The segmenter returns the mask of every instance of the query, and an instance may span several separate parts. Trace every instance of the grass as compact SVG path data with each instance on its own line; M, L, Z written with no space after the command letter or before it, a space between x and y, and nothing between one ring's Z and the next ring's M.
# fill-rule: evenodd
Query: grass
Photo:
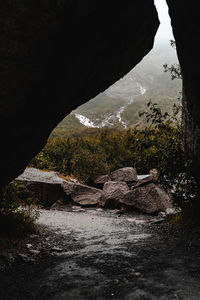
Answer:
M28 234L36 233L38 229L35 222L38 216L36 201L34 195L30 195L34 197L30 197L25 193L23 184L17 181L11 183L2 189L0 196L0 236L11 238L20 238L25 236Z
M1 237L12 238L22 238L28 235L29 234L33 234L38 232L38 230L37 226L34 221L36 220L28 214L23 211L19 211L17 212L12 212L8 214L0 214L0 235Z

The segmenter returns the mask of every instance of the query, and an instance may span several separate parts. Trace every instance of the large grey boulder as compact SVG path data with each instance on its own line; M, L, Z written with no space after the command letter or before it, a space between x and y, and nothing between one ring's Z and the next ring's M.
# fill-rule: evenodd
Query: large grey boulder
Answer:
M121 206L120 202L123 198L130 190L128 186L125 182L119 182L109 181L104 184L103 191L105 196L104 201L101 202L100 205L106 208L118 208Z
M23 183L24 191L24 193L28 199L29 197L34 198L38 200L38 204L45 206L50 206L58 200L62 199L64 202L66 197L61 186L61 183L65 181L64 179L60 178L57 172L52 172L54 171L49 172L40 170L35 168L26 168L24 172L14 180L19 181Z
M50 171L46 171L40 170L36 168L26 168L22 174L15 179L18 180L30 182L40 182L52 184L60 184L65 181L63 178L59 177L59 173L58 172Z
M103 201L104 197L104 192L103 194L102 190L98 189L85 185L77 183L63 182L62 185L63 190L67 197L70 197L73 202L79 205L84 206L96 206Z
M150 214L156 214L162 211L162 212L165 211L170 208L173 208L173 205L171 197L160 187L153 183L151 183L144 186L140 186L128 192L120 201L123 205L131 207L139 210L145 213Z
M129 183L136 182L137 180L137 172L135 168L131 167L124 167L126 168L121 168L114 171L109 174L110 177L112 181L124 182Z
M102 189L105 183L111 181L120 182L124 182L128 183L131 186L136 183L138 179L137 176L137 172L135 168L131 167L125 167L116 170L110 173L111 174L102 175L95 179L93 183L94 186Z

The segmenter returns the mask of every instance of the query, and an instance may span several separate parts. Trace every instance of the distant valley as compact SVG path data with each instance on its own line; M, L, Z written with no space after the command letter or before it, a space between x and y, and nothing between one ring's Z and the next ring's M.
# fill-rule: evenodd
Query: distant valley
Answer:
M145 110L147 103L151 98L152 102L158 103L162 110L170 113L173 107L173 104L178 102L179 93L181 92L181 80L171 80L170 74L164 72L163 64L166 63L170 65L174 63L178 63L176 53L174 49L169 45L153 49L134 69L105 91L73 111L56 127L52 133L52 136L64 136L84 128L103 128L107 127L112 128L126 128L138 126L143 126L142 121L139 117L138 112Z

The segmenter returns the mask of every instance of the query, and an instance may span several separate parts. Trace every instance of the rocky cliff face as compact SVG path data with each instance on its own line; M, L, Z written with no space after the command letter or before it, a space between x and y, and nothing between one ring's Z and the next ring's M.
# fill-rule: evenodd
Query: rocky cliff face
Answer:
M77 1L41 0L34 1L16 0L7 0L0 3L0 26L1 30L0 39L0 94L1 104L0 109L1 141L1 180L0 185L7 183L21 173L31 158L41 149L52 129L69 113L75 108L93 97L107 88L133 68L152 48L155 34L159 23L156 10L153 4L153 0L137 1L126 0L119 2L112 0L97 0Z
M199 69L200 37L200 30L199 11L196 3L190 1L172 0L167 0L169 11L171 17L173 30L176 41L178 55L182 71L183 79L183 109L184 107L183 117L185 129L185 148L188 158L193 161L193 170L195 176L200 185L200 178L199 174L200 164L200 111L199 90L200 74Z

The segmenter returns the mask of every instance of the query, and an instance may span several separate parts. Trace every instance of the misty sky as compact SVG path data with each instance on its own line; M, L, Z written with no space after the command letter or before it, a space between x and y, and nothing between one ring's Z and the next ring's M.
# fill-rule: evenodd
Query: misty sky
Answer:
M171 23L170 18L168 14L168 7L165 0L154 0L156 6L158 11L160 23L161 23L158 30L155 41L155 44L169 44L169 40L173 39L173 35L171 27Z

